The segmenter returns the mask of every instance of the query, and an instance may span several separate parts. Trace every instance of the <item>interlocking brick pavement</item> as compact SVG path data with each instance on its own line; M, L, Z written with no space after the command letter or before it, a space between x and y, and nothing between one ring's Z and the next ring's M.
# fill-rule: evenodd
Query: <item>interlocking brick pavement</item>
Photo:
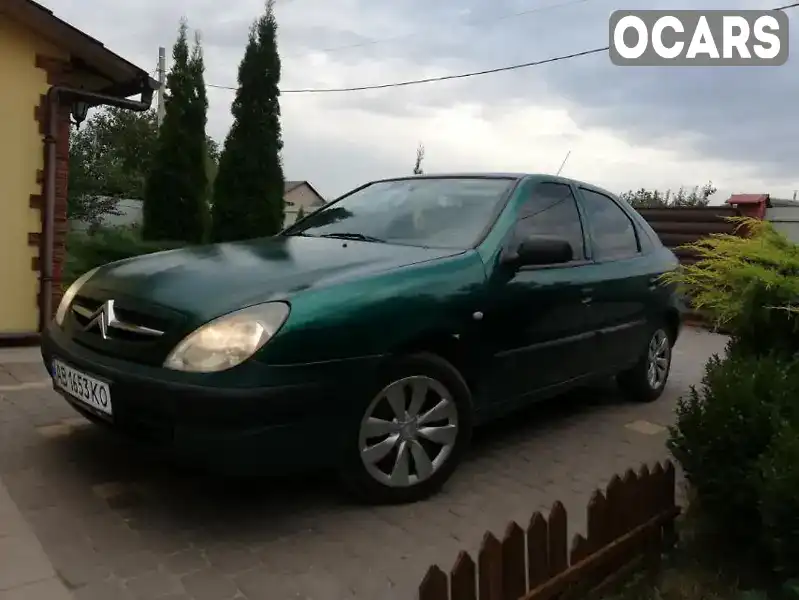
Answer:
M19 512L0 480L0 600L70 600L70 595L63 583L58 578L40 543Z
M312 474L294 478L251 481L227 480L176 470L159 457L78 419L64 401L40 385L44 370L36 365L5 363L0 380L0 477L41 543L58 576L78 600L144 600L313 599L330 600L415 598L416 588L427 567L434 562L448 569L460 549L475 550L487 529L501 534L508 520L527 521L534 510L547 510L554 500L565 502L573 532L583 530L585 505L592 491L626 468L667 457L664 445L676 398L699 380L706 357L722 350L726 338L688 328L676 347L672 375L665 396L655 404L637 405L624 402L610 389L585 391L548 402L480 432L469 456L442 493L426 502L396 507L369 507L349 505L328 475Z

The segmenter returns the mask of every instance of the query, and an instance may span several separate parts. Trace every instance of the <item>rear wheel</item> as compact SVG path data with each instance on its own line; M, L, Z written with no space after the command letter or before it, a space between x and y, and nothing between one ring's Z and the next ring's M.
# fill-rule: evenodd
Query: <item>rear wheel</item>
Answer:
M368 400L352 437L342 475L349 488L365 501L376 503L405 503L423 499L438 491L456 469L470 440L472 424L470 391L456 369L445 360L432 354L421 353L398 359L390 365L376 387L377 391Z
M640 402L652 402L661 396L669 377L671 364L673 340L668 327L663 323L653 329L646 348L636 364L630 369L620 374L617 379L621 389L630 399Z

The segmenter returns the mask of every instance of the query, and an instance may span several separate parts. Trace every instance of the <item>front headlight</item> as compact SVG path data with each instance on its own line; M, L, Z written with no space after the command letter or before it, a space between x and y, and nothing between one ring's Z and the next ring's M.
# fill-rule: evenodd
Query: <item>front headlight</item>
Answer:
M101 267L96 267L82 275L74 281L63 295L55 314L54 320L58 327L62 327L68 310L75 297L82 287L95 273Z
M271 339L287 319L290 311L289 305L282 302L269 302L240 310L218 318L202 326L183 339L171 352L164 363L165 368L187 372L218 372L237 366L249 358L267 342Z

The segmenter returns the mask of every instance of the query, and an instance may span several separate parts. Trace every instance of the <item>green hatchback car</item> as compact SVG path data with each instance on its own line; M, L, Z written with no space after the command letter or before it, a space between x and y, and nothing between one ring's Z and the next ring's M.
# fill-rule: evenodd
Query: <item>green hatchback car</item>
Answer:
M450 477L464 454L475 426L566 390L613 376L632 401L651 401L661 396L669 374L672 347L680 331L681 305L675 291L658 279L679 263L639 214L608 191L585 183L547 175L494 173L408 177L377 181L359 187L271 237L155 253L108 264L84 274L68 289L42 339L42 355L56 389L80 414L200 465L253 474L324 467L337 469L351 489L373 502L410 502L432 494Z

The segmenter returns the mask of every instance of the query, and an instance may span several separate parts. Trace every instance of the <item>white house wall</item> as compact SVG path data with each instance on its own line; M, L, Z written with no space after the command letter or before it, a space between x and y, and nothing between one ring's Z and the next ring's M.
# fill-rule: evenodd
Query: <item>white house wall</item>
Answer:
M799 202L794 206L776 206L767 209L765 218L773 223L775 229L781 232L793 242L799 243Z
M288 204L285 207L285 211L284 228L296 222L297 215L301 206L305 215L308 214L323 204L323 202L316 193L314 193L308 185L303 184L294 188L285 195L285 199Z

